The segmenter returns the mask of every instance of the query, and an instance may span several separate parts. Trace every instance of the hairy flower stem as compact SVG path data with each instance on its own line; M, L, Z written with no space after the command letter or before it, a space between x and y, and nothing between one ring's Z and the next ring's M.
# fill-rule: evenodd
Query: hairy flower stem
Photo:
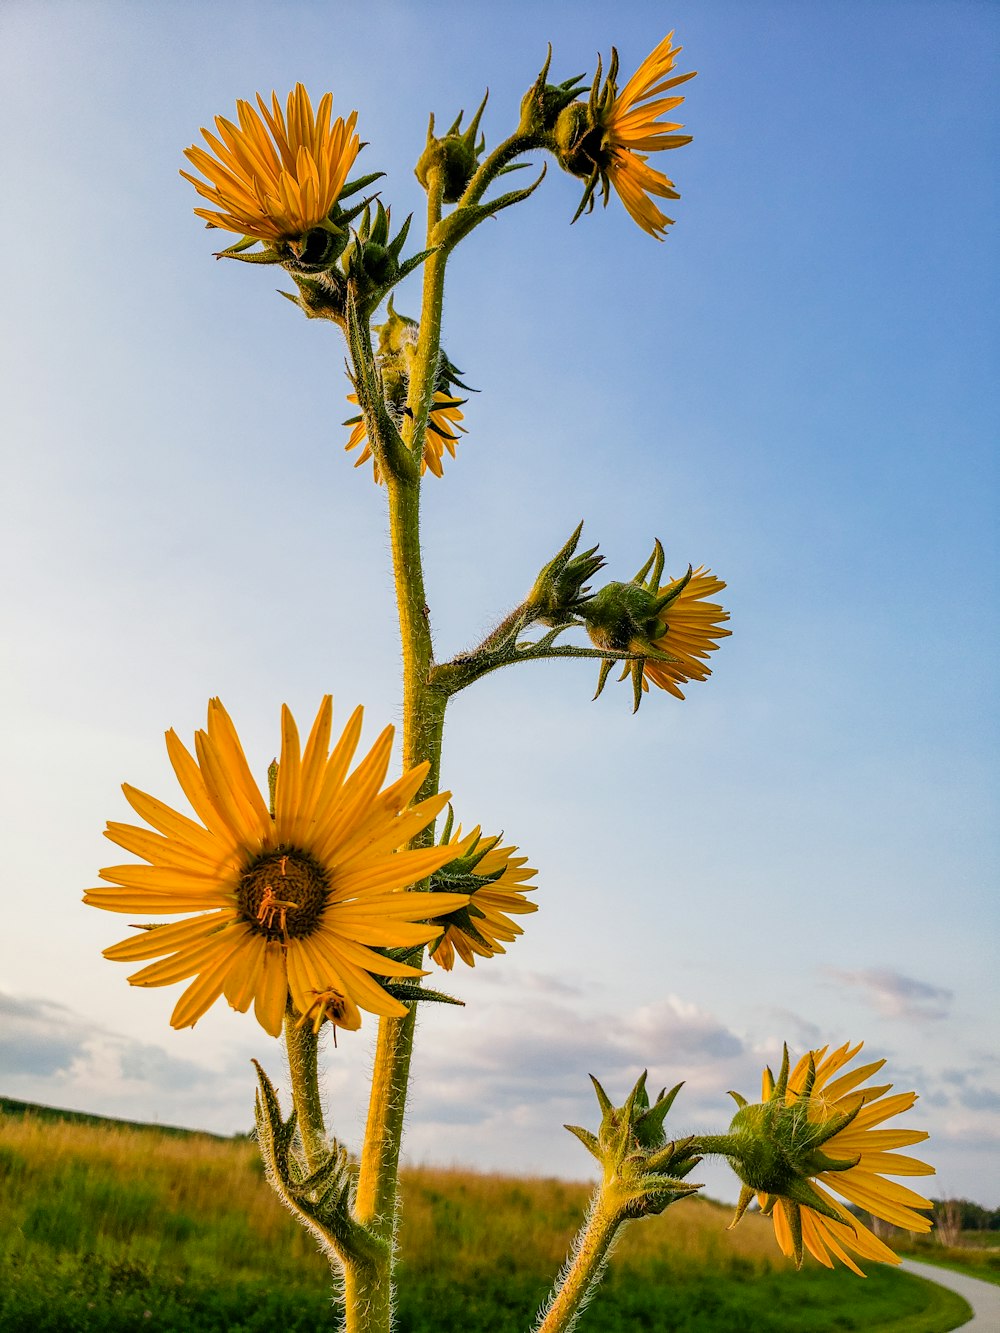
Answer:
M601 1187L595 1197L588 1217L575 1242L569 1262L558 1280L549 1304L536 1327L536 1333L566 1333L573 1328L590 1295L601 1278L617 1235L626 1218L620 1202L605 1187Z
M284 1023L284 1035L289 1067L292 1096L308 1171L315 1170L324 1156L328 1146L318 1082L318 1036L308 1024L297 1027L290 1013L286 1013Z
M412 1008L405 1018L383 1018L380 1022L355 1206L356 1219L388 1243L384 1260L369 1267L350 1267L345 1275L345 1300L348 1333L390 1333L392 1291L392 1241L396 1216L398 1168L416 1015ZM442 736L447 695L429 683L433 649L426 603L419 532L420 478L386 474L392 552L403 661L403 769L427 760L430 767L416 800L424 799L438 790ZM418 347L410 385L410 417L407 443L418 459L422 453L439 354L445 254L434 254L426 262ZM428 212L429 235L440 216L441 181L430 182ZM417 846L433 841L433 830L429 828L417 841Z

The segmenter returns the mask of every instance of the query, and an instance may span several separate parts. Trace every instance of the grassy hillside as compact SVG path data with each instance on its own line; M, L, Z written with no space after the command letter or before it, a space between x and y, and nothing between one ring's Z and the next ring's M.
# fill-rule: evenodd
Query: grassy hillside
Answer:
M338 1328L325 1262L268 1190L253 1143L89 1118L24 1113L25 1108L8 1102L0 1114L0 1329L30 1333L78 1333L142 1329L196 1333L243 1333ZM968 1317L965 1303L893 1270L878 1268L867 1281L813 1267L796 1274L777 1252L768 1222L752 1216L727 1235L729 1210L697 1198L630 1228L616 1255L606 1284L580 1323L583 1333L683 1330L687 1333L824 1333L858 1328L885 1333L943 1333ZM523 1333L546 1293L586 1204L588 1187L551 1180L523 1180L421 1168L404 1176L398 1326L400 1333Z

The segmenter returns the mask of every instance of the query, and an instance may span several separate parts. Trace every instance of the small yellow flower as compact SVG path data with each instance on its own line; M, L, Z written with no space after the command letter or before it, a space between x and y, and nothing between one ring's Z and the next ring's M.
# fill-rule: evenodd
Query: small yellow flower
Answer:
M463 894L400 892L436 871L452 854L447 847L399 850L431 823L448 798L446 792L409 807L429 768L421 763L383 790L394 732L388 726L352 773L349 769L360 737L362 709L356 709L331 752L332 701L325 697L303 750L291 711L282 708L282 742L271 811L251 773L233 723L218 698L209 702L207 731L197 731L193 756L171 729L166 738L170 761L197 820L126 784L123 789L130 804L153 829L109 822L106 837L147 862L104 868L100 877L114 886L88 889L83 901L111 911L169 916L195 912L177 924L143 926L138 934L104 951L107 958L124 961L159 959L128 978L136 986L163 986L194 977L172 1012L172 1027L191 1027L221 995L240 1013L254 1003L257 1020L270 1035L279 1036L288 1000L299 1016L328 1017L346 1029L359 1026L358 1008L384 1016L403 1016L407 1009L375 978L414 977L423 973L379 951L421 945L437 937L441 926L425 923L468 902Z
M661 615L667 625L663 634L645 644L637 640L632 642L631 651L640 652L648 645L676 660L667 661L645 660L642 669L642 689L647 691L649 681L680 699L685 698L679 686L689 681L705 681L712 672L706 664L709 653L718 649L718 640L732 633L721 625L730 617L719 604L703 600L725 589L726 584L700 566ZM676 580L659 589L659 595L666 594L682 580Z
M482 839L478 827L464 839L460 828L447 844L452 858L432 880L435 885L458 888L470 894L468 905L438 922L445 930L431 954L433 961L446 970L452 970L456 953L469 967L474 967L476 957L487 958L506 952L504 945L512 942L524 932L508 915L531 914L538 906L523 895L537 887L526 883L538 873L527 865L527 858L514 855L518 849L513 846L498 846L499 839Z
M706 664L709 654L718 648L718 640L732 633L721 625L730 618L719 604L704 600L727 586L702 566L660 586L665 559L662 545L657 539L652 556L629 583L608 583L589 599L580 611L592 642L606 651L638 655L624 665L620 678L632 677L634 705L636 709L650 682L683 700L684 695L679 686L690 680L704 681L712 672ZM601 664L597 693L601 693L614 661L610 658Z
M440 390L435 392L429 413L421 466L421 475L429 469L439 479L443 474L443 457L446 449L452 458L456 457L455 447L459 440L459 433L466 434L467 428L463 426L464 415L460 407L465 400L459 400ZM380 485L383 479L369 442L363 418L354 418L345 423L353 427L345 449L349 451L361 446L361 452L354 462L356 468L371 460L375 482ZM356 394L350 394L347 400L356 405L358 401Z
M589 181L578 213L593 206L593 192L599 180L605 207L608 201L610 188L614 188L631 217L643 231L661 241L673 220L662 213L652 198L679 199L672 180L648 165L648 153L678 148L691 142L691 136L674 133L683 126L658 118L682 104L684 95L663 96L695 76L695 72L668 78L682 48L674 46L671 32L648 56L621 90L617 89L618 53L614 50L604 88L599 90L601 71L599 66L588 103L575 102L562 111L556 130L559 160L566 169Z
M344 186L362 144L355 132L357 113L353 111L346 122L339 117L331 123L332 94L323 95L315 115L305 87L299 82L287 98L285 115L273 91L270 110L260 94L256 95L260 113L246 100L237 101L238 126L218 115L215 122L220 137L203 128L202 133L212 152L192 144L184 154L208 183L183 170L181 174L216 208L193 210L211 225L266 242L295 240L326 220Z
M833 1192L872 1215L908 1231L927 1232L933 1224L922 1210L931 1208L929 1200L884 1177L934 1175L934 1167L893 1150L925 1141L928 1133L877 1127L912 1108L917 1096L912 1092L888 1096L893 1085L862 1086L883 1067L885 1060L871 1062L846 1073L840 1073L862 1048L862 1044L846 1044L827 1055L827 1047L805 1053L784 1081L787 1063L777 1085L769 1068L763 1072L762 1107L748 1107L736 1115L735 1126L742 1116L774 1106L794 1108L793 1143L782 1155L791 1164L787 1192L776 1186L769 1190L745 1188L740 1212L755 1192L762 1209L773 1216L776 1239L783 1253L800 1261L803 1247L829 1269L837 1258L858 1275L865 1276L852 1257L897 1265L900 1259L829 1192ZM795 1173L796 1157L813 1160L804 1177ZM849 1117L845 1125L827 1137L835 1121Z

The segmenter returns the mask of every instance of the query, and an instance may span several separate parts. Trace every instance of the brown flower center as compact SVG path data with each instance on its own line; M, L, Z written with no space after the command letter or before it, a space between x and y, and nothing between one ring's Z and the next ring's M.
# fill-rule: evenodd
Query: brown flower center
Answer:
M308 936L316 927L328 898L330 887L328 874L314 857L298 849L279 848L257 858L242 875L237 891L237 901L242 919L270 941Z

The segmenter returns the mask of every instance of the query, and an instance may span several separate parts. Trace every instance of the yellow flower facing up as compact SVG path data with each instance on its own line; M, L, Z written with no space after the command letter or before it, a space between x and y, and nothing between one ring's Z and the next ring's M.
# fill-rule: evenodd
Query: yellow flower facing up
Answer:
M931 1208L930 1201L886 1177L934 1175L933 1166L894 1151L926 1140L927 1132L880 1127L911 1108L917 1096L912 1092L889 1096L892 1084L863 1086L884 1067L884 1059L845 1070L863 1046L846 1044L829 1053L826 1047L806 1053L789 1073L787 1055L777 1082L768 1068L763 1073L762 1106L743 1106L732 1125L760 1123L761 1112L774 1126L784 1121L791 1135L780 1156L788 1172L788 1181L762 1179L745 1183L736 1221L756 1194L763 1212L772 1214L776 1238L783 1252L801 1264L803 1248L829 1269L837 1259L859 1275L865 1276L852 1257L897 1265L899 1258L833 1195L907 1231L927 1232L933 1224L922 1210ZM780 1139L786 1130L777 1128L774 1135Z
M182 169L181 173L214 208L193 210L210 225L266 242L295 240L326 220L345 184L361 146L355 127L358 113L331 121L332 95L325 93L314 115L307 91L300 82L288 96L285 114L274 92L270 109L258 93L259 112L246 100L237 101L238 125L220 116L215 119L218 136L203 128L202 133L212 152L193 144L184 154L208 183Z
M438 923L445 931L431 953L433 961L446 970L452 970L456 955L473 968L477 957L486 958L506 952L504 945L512 942L524 932L510 917L535 912L538 906L524 896L536 887L527 883L538 872L527 865L527 858L516 856L517 847L498 845L499 839L482 839L479 827L465 838L460 827L448 843L451 859L432 879L433 884L470 893L469 903Z
M682 48L674 46L671 32L647 57L621 90L617 89L618 56L614 48L605 85L600 89L601 69L597 72L588 103L573 103L562 112L556 128L559 161L565 168L589 182L576 216L592 207L595 188L600 183L605 207L612 187L637 225L649 235L662 240L673 221L654 202L654 198L679 199L673 180L648 165L648 153L678 148L691 142L691 135L676 134L681 124L659 119L685 101L683 95L664 95L695 76L695 72L668 78Z
M455 459L459 433L466 434L467 428L462 424L464 417L461 407L464 401L456 399L449 394L438 390L435 394L429 413L421 463L421 475L429 470L438 478L443 477L443 459L445 450ZM383 479L378 463L373 454L363 419L358 417L344 423L353 427L345 449L350 451L360 447L361 451L355 460L355 467L360 467L371 459L375 483L381 484ZM350 394L347 400L356 405L358 401L356 394Z
M253 1004L258 1022L270 1035L279 1036L288 1000L296 1014L319 1026L325 1018L346 1029L360 1026L359 1009L386 1016L403 1016L407 1009L376 978L411 978L424 974L380 951L417 946L436 938L441 927L425 923L467 903L466 894L400 892L435 872L453 854L445 847L399 850L430 824L447 800L447 792L409 806L429 768L422 763L382 790L391 754L393 727L386 728L352 772L350 767L361 735L362 709L356 709L331 751L332 700L325 697L303 749L292 713L283 706L281 755L273 788L273 814L251 773L234 725L218 698L209 702L207 730L196 732L193 756L171 730L166 736L169 758L196 820L125 784L128 803L152 829L110 822L105 836L146 862L104 868L100 877L112 886L88 889L83 901L111 911L160 916L193 913L180 922L140 927L140 933L104 951L115 961L157 960L128 977L135 986L162 986L193 978L172 1012L172 1027L191 1027L221 995L240 1013Z

